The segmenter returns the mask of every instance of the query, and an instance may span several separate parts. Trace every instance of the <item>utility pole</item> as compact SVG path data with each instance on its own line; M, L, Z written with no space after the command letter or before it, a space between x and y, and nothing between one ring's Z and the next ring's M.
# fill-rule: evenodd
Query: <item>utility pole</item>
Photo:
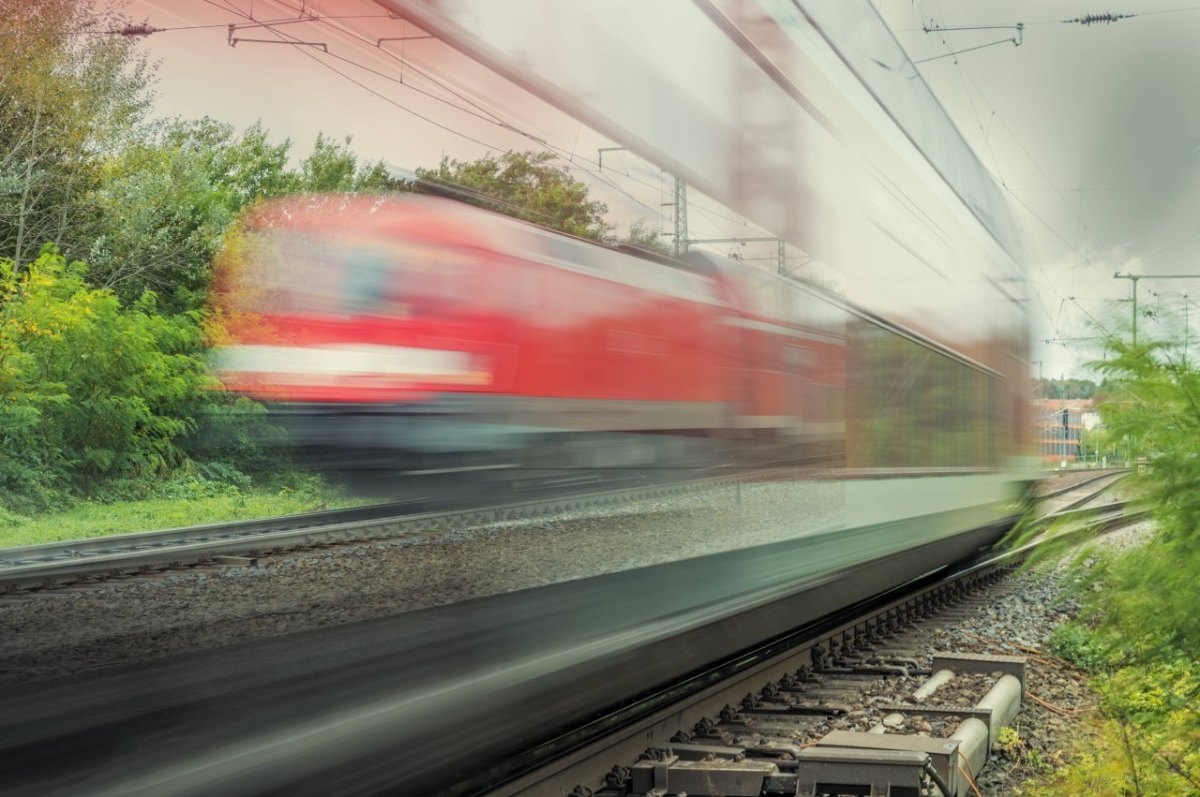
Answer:
M1130 280L1132 287L1131 293L1132 307L1132 345L1137 346L1137 311L1138 281L1142 279L1200 279L1200 274L1144 274L1140 275L1116 272L1113 278Z
M690 242L688 238L687 205L687 186L685 181L676 175L674 190L674 255L679 256L686 252Z
M683 240L684 248L693 244L737 244L754 243L777 242L778 259L778 273L786 276L785 262L786 248L783 240L771 237L731 237L729 238L687 239Z
M1137 342L1137 301L1138 281L1142 278L1140 275L1126 274L1122 274L1116 271L1113 278L1126 279L1131 280L1131 291L1132 311L1131 315L1132 327L1132 345L1136 348Z
M777 243L777 274L786 275L786 242L782 239L762 237L701 239L689 239L688 234L687 195L687 184L681 177L675 177L674 192L674 222L673 241L674 255L679 256L687 252L691 244L767 242L773 241Z
M598 170L602 172L603 170L603 156L605 152L624 151L628 148L625 147L616 146L614 147L603 147L597 148L598 156Z
M673 255L678 256L686 252L691 241L688 240L687 205L687 198L686 183L682 178L674 176L674 202L669 204L674 206ZM627 151L627 147L619 146L598 148L598 170L603 172L603 157L605 152Z

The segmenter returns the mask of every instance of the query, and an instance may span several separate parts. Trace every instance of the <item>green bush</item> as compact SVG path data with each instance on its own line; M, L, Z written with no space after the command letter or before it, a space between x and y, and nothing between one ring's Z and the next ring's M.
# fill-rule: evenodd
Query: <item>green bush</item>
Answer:
M1076 623L1069 623L1054 630L1046 646L1048 651L1070 662L1086 672L1097 672L1107 669L1113 664L1112 657L1106 646L1098 641L1096 633Z
M1044 782L1028 788L1029 795L1158 794L1200 795L1200 669L1195 652L1200 646L1200 594L1195 587L1195 574L1200 571L1200 379L1200 372L1190 363L1178 341L1168 340L1131 345L1119 340L1109 340L1110 359L1094 365L1106 376L1104 386L1109 398L1100 406L1109 437L1149 454L1150 466L1133 478L1143 502L1153 513L1156 528L1141 546L1122 552L1096 553L1083 580L1081 621L1057 630L1049 648L1095 674L1090 684L1099 697L1100 715L1086 725L1071 763Z
M0 260L0 425L0 501L10 510L23 513L39 511L75 496L139 497L174 475L190 475L199 481L238 487L249 483L243 468L265 467L270 460L244 426L263 420L260 407L223 395L205 367L198 313L162 315L149 291L125 308L112 291L90 287L85 281L86 265L65 259L52 247L46 247L36 261L19 270L12 261ZM223 443L198 461L200 418L219 418L227 431Z

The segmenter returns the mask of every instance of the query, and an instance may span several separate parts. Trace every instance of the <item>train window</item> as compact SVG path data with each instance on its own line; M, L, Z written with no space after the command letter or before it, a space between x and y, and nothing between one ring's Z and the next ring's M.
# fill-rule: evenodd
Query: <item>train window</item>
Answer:
M336 250L308 236L283 234L268 234L255 237L252 247L254 254L245 264L244 278L256 282L263 296L263 306L280 310L320 313L335 313L339 311L339 281L341 274Z
M347 258L344 287L344 309L352 311L363 311L373 309L379 305L384 296L389 274L389 265L386 256L381 252L370 249L360 248L349 251Z
M850 405L848 411L850 449L857 463L888 467L943 468L996 467L1001 449L992 443L996 424L993 393L1002 385L996 378L937 349L861 320L853 322L847 350Z

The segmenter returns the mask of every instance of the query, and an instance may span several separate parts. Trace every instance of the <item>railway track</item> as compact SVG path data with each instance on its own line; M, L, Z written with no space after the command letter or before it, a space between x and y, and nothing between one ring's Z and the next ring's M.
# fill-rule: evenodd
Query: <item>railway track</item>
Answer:
M585 491L490 505L449 508L447 500L419 499L261 519L220 523L0 549L0 597L35 593L174 569L226 565L250 565L259 557L328 546L352 544L443 531L447 529L616 506L629 502L664 497L760 477L754 473L659 485L605 490L602 482Z
M1075 509L1091 502L1120 482L1130 474L1128 470L1104 472L1059 489L1044 493L1039 496L1040 507L1043 514L1050 514Z
M858 709L847 685L866 681L871 667L918 680L929 666L903 654L905 625L954 600L974 600L1007 560L979 562L946 575L922 576L929 553L952 542L941 541L830 575L824 573L822 541L812 538L559 583L347 625L320 629L88 674L33 689L21 684L0 691L0 780L14 794L257 793L273 789L295 794L360 793L544 794L603 793L608 775L618 779L618 793L632 793L638 757L648 747L680 749L655 762L668 774L698 768L681 757L700 753L714 766L728 760L727 773L775 748L773 783L798 787L804 739L758 744L752 737L783 716L839 722ZM879 595L871 582L898 569L911 574L906 588ZM983 536L951 543L966 556ZM697 723L719 732L713 741L697 731ZM695 602L697 585L704 585L709 602ZM639 699L615 706L616 696L640 695ZM807 559L785 552L803 543ZM121 739L119 749L95 742L104 739ZM725 779L720 793L736 794Z
M586 727L564 734L529 753L527 772L488 772L456 791L493 797L663 797L682 793L694 797L744 797L827 794L964 796L978 793L975 780L989 761L1002 729L1017 715L1028 692L1025 678L1030 657L930 649L929 638L991 606L997 599L1019 587L1009 580L1013 565L1041 544L1036 542L957 569L847 609L773 643L695 675L688 696L682 683L594 722L595 736L588 741ZM1092 534L1120 528L1146 516L1122 502L1100 512L1072 508L1043 520L1079 519ZM477 787L489 777L508 780L494 789Z
M188 567L252 564L257 557L325 546L351 544L444 530L455 525L475 526L495 522L604 507L760 478L770 472L727 476L670 484L618 489L598 489L545 498L465 508L451 508L431 499L414 499L339 510L329 510L271 518L220 523L0 549L0 597L33 593ZM1053 511L1064 511L1091 500L1126 474L1105 473L1042 496Z

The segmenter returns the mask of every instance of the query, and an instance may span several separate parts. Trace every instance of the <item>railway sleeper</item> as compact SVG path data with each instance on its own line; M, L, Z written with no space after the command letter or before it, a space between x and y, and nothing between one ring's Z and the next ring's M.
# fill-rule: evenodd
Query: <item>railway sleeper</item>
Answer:
M723 795L727 797L758 797L762 795L795 795L797 791L797 777L795 773L784 773L775 762L735 755L729 759L689 759L670 752L658 760L652 759L642 760L633 765L629 783L632 793L653 797L666 797L670 795Z
M819 718L861 715L850 703L816 698L833 692L842 673L813 673L805 667L744 697L739 708L727 705L716 718L705 718L695 724L694 733L676 732L665 746L648 749L633 767L614 767L596 793L580 785L574 797L690 797L854 794L884 797L922 797L927 794L960 797L969 794L971 776L982 768L1000 727L1010 722L1019 709L1026 664L1022 657L936 652L925 682L906 701L878 704L872 709L885 715L870 731L834 729L801 746L798 732ZM936 699L940 689L965 676L968 688L982 694L973 705ZM947 736L913 735L897 731L913 717L945 720ZM895 676L901 673L891 670L880 675Z

